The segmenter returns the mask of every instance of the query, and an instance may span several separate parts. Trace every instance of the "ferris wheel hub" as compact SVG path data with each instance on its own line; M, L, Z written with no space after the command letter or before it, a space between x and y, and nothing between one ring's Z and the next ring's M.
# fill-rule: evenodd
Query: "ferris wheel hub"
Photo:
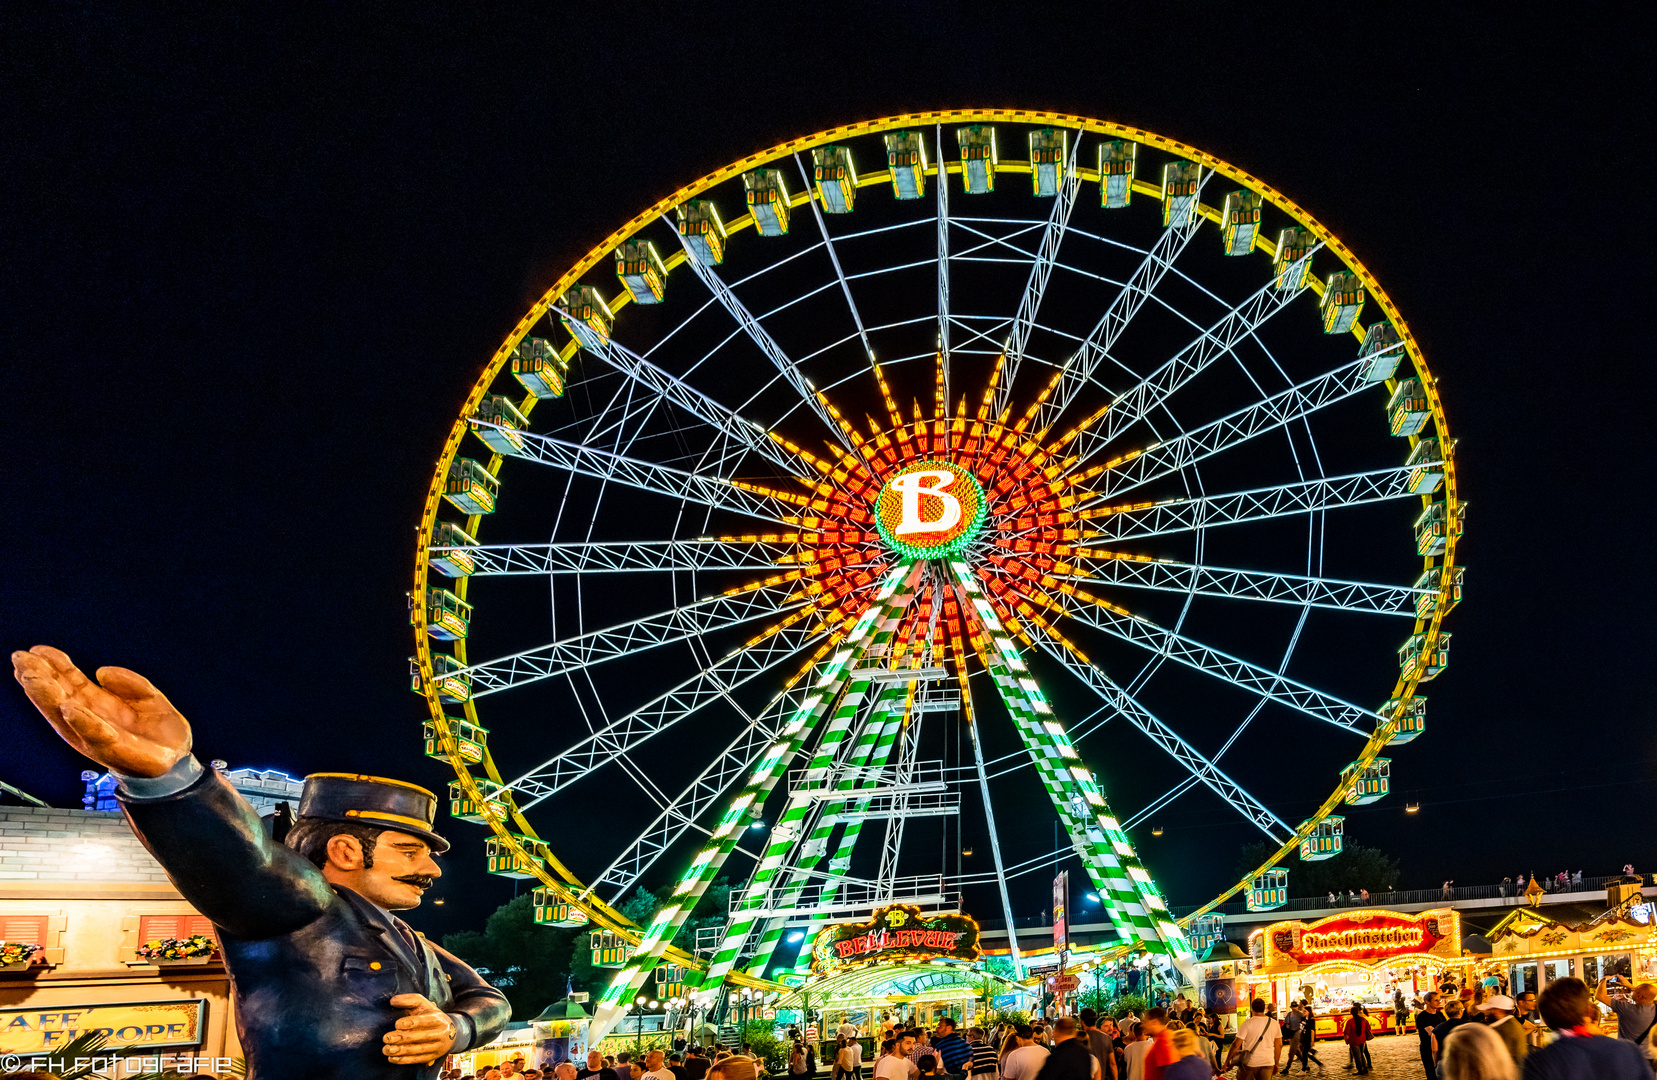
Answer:
M875 499L875 525L886 545L901 556L921 559L950 557L960 552L981 533L989 509L984 486L971 472L956 463L939 460L924 460L903 465L888 476Z

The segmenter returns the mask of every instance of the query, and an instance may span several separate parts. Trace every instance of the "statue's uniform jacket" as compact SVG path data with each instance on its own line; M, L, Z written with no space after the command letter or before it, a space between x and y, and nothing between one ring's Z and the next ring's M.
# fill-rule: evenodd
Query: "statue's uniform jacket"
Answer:
M348 889L332 886L312 863L269 837L255 812L216 771L208 770L182 792L152 799L120 796L133 830L162 865L182 895L219 930L220 947L235 987L237 1029L248 1061L248 1080L293 1080L336 1077L353 1080L432 1080L442 1062L427 1066L394 1065L384 1057L382 1038L406 1012L387 1004L394 994L422 993L457 1023L456 1053L494 1039L510 1017L510 1004L466 963L412 934L418 955L390 915Z

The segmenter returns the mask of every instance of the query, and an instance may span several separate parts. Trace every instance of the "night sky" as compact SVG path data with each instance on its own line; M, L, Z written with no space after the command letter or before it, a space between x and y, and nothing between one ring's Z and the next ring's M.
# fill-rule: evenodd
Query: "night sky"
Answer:
M1 14L0 312L8 519L2 634L7 649L50 642L88 666L123 664L150 676L196 724L199 756L291 772L351 770L446 784L413 737L424 706L407 688L405 607L418 514L434 461L475 375L530 302L614 227L681 184L765 146L855 119L964 104L1047 109L1121 121L1204 148L1273 184L1332 228L1376 273L1406 316L1441 384L1468 511L1468 600L1452 615L1453 665L1435 684L1427 736L1394 757L1394 798L1348 814L1348 836L1399 857L1405 888L1496 880L1518 871L1657 869L1650 815L1657 756L1649 682L1651 399L1650 38L1635 31L1634 5L1567 5L1531 21L1495 6L1109 4L1097 5L559 5L556 14L414 4L358 5L305 18L286 8L68 6ZM1166 814L1167 832L1145 855L1178 904L1199 903L1228 881L1244 827L1196 809ZM60 805L78 805L82 765L14 690L0 695L1 778ZM451 903L418 916L428 931L475 926L514 886L481 874L476 827L452 823ZM593 828L615 809L592 796L559 807L571 822ZM1046 906L1039 875L1015 901L1029 915ZM1292 776L1304 749L1285 736L1281 767ZM1332 786L1322 770L1306 778L1308 802Z

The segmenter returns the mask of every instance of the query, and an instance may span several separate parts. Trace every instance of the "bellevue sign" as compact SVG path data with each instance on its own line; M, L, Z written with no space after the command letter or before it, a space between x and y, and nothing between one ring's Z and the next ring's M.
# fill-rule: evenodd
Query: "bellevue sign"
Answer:
M970 916L955 914L923 915L918 908L908 905L890 905L876 910L869 921L841 924L826 928L813 940L811 970L820 974L851 966L884 961L921 960L942 957L971 961L979 957L979 926Z

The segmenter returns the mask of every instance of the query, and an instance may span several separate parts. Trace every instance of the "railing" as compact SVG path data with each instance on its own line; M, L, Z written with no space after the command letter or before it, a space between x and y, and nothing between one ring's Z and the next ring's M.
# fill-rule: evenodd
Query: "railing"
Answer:
M1523 903L1523 890L1529 884L1527 878L1525 882L1505 887L1499 884L1464 886L1452 886L1448 893L1443 888L1371 892L1367 902L1340 894L1332 904L1327 893L1320 896L1292 898L1278 910L1331 910L1348 907L1445 903L1506 898ZM1551 878L1547 882L1537 879L1551 894L1604 892L1608 885L1622 879L1620 874L1574 880L1562 887L1556 886ZM1233 901L1212 910L1227 915L1249 914L1245 901ZM1198 905L1173 909L1177 918L1198 910Z
M1500 885L1453 886L1447 899L1442 888L1371 892L1367 902L1360 899L1348 900L1343 892L1333 905L1327 895L1291 898L1281 907L1272 911L1333 910L1357 907L1385 907L1418 904L1453 904L1458 902L1506 898L1517 904L1524 904L1523 889L1529 883L1527 878L1523 885L1508 886L1505 895ZM1603 894L1609 885L1623 879L1621 875L1585 877L1579 882L1573 881L1560 889L1550 879L1546 884L1549 896L1591 893ZM1015 916L1013 924L1019 930L1051 929L1052 921L1050 915ZM1073 910L1070 914L1071 925L1108 923L1108 917L1098 910ZM1266 914L1262 912L1249 912L1245 901L1237 900L1213 909L1216 913L1227 915ZM982 931L1003 932L1006 928L1005 919L978 919ZM1171 909L1178 919L1198 910L1199 905L1185 905Z
M891 903L908 903L927 911L950 911L959 909L961 896L958 890L948 890L943 875L924 875L881 882L845 879L789 884L775 881L730 891L729 916L802 918L823 915L849 915Z

